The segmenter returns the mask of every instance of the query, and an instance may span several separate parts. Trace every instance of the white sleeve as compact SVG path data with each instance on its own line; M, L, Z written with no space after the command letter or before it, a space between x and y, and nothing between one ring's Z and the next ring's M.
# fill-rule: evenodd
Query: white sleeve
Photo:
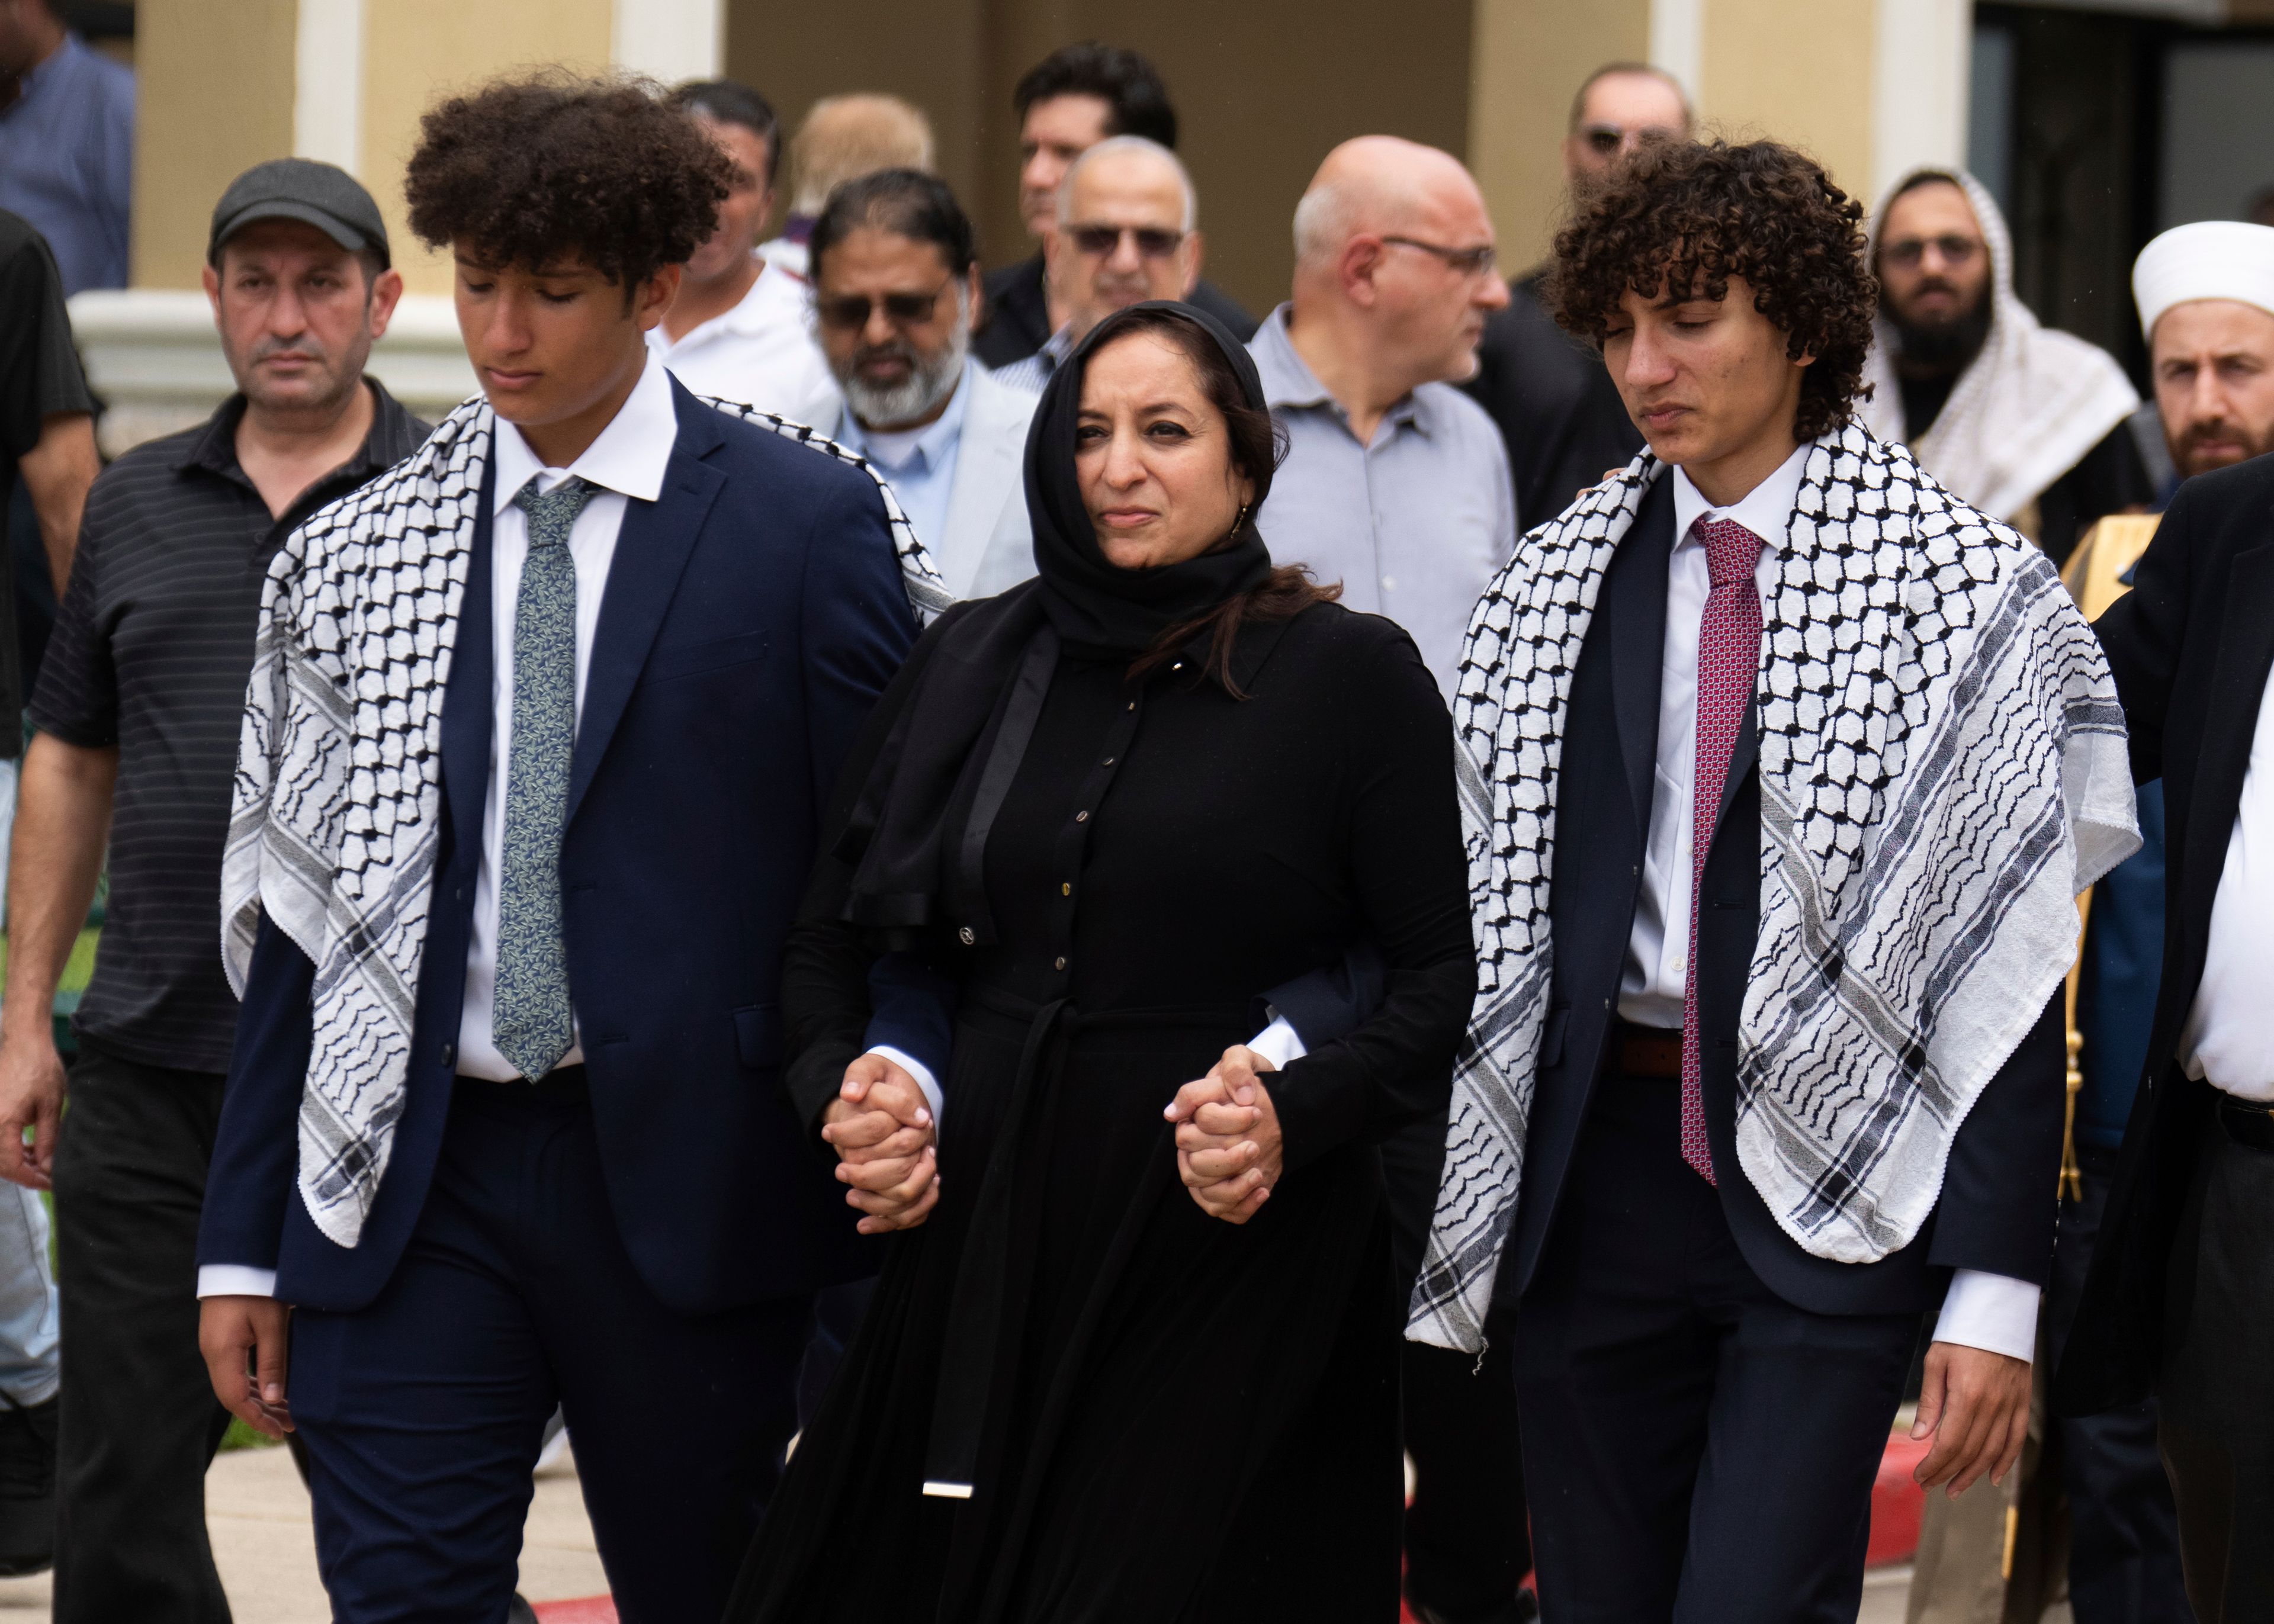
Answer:
M1284 1017L1276 1015L1270 1025L1251 1041L1247 1046L1269 1060L1275 1068L1283 1070L1294 1059L1302 1057L1308 1052L1299 1033Z
M276 1270L241 1265L215 1264L200 1266L198 1272L197 1295L200 1298L224 1296L274 1297L275 1293Z
M1960 1269L1954 1273L1938 1320L1932 1340L1983 1349L2026 1362L2033 1361L2042 1288L2014 1278L1984 1271Z
M924 1064L899 1049L887 1045L875 1045L865 1052L881 1057L907 1071L925 1097L937 1128L943 1116L943 1096L933 1073Z

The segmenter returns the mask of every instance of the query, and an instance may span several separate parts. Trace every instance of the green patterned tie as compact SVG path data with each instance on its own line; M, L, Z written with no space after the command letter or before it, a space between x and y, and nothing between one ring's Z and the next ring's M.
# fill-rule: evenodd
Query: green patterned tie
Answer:
M576 730L576 583L568 542L576 519L597 487L573 476L541 495L534 478L514 499L526 515L528 545L516 603L512 668L512 718L501 866L493 1040L500 1053L531 1080L545 1077L572 1047L573 1022L561 906L560 855Z

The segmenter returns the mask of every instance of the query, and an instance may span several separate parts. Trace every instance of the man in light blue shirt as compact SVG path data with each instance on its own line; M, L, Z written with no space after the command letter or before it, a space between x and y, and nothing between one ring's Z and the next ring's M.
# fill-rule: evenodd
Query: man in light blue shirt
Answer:
M1257 522L1276 562L1308 564L1320 582L1341 581L1346 606L1394 619L1412 635L1449 703L1466 622L1487 580L1511 555L1518 529L1505 445L1488 415L1452 385L1472 375L1485 319L1510 298L1495 269L1494 232L1480 193L1464 166L1445 153L1393 138L1367 136L1337 147L1321 167L1294 214L1297 262L1292 299L1271 312L1250 345L1274 416L1289 438L1290 451Z
M0 207L23 216L47 239L56 261L66 297L87 288L124 288L127 281L135 87L131 70L100 55L64 27L50 0L17 0L0 8Z
M1024 442L1037 396L1008 387L969 357L972 314L978 303L978 278L971 224L943 181L914 169L887 169L846 183L832 192L809 237L817 330L845 403L825 432L868 458L890 485L950 590L958 597L990 596L1035 573L1022 475Z

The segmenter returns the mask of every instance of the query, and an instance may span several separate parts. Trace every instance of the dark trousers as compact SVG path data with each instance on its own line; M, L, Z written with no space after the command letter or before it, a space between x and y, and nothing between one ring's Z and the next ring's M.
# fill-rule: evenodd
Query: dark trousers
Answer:
M222 1076L147 1066L84 1044L71 1073L71 1092L54 1169L63 1372L59 1420L54 1616L59 1624L202 1624L230 1620L206 1524L205 1475L230 1419L214 1395L198 1343L195 1249L204 1190L221 1107Z
M812 1304L804 1295L705 1317L678 1313L659 1304L635 1270L610 1211L591 1113L578 1068L537 1085L460 1081L428 1198L403 1259L380 1298L362 1312L296 1313L288 1392L310 1458L319 1562L339 1624L499 1624L506 1618L543 1429L557 1402L564 1408L600 1553L623 1624L705 1624L719 1617L794 1430L795 1380Z
M1510 1317L1496 1308L1487 1322L1484 1357L1408 1341L1402 1350L1403 1441L1414 1466L1414 1492L1404 1520L1406 1595L1449 1624L1499 1624L1517 1618L1518 1590L1532 1564L1516 1399L1510 1375ZM1395 1134L1381 1146L1400 1303L1405 1302L1420 1264L1434 1207L1446 1136L1446 1117L1442 1113Z
M1772 1294L1743 1259L1722 1215L1718 1195L1680 1159L1678 1081L1606 1077L1565 1178L1553 1236L1518 1311L1513 1353L1543 1617L1558 1624L1853 1624L1860 1605L1871 1490L1920 1325L1917 1315L1829 1316L1802 1311Z
M2202 1624L2257 1624L2274 1617L2274 1151L2235 1141L2224 1124L2225 1109L2215 1112L2199 1149L2195 1177L2175 1242L2167 1289L2163 1371L2158 1388L2159 1441L2175 1498L2188 1594Z
M2069 1596L2075 1624L2193 1624L2182 1574L2176 1507L2157 1445L2156 1408L2152 1401L2090 1417L2056 1420L2053 1444L2070 1517ZM2081 1143L2076 1147L2083 1184L2082 1199L2062 1199L2053 1268L2044 1302L2050 1369L2057 1369L2074 1320L2113 1174L2117 1152Z

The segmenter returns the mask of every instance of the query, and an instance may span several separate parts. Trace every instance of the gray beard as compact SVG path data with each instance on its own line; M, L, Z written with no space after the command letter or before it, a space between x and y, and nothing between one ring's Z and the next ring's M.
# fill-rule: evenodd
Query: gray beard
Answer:
M961 376L969 349L968 329L959 320L948 344L929 358L900 342L899 346L911 356L913 365L906 381L884 388L865 383L857 371L857 353L854 364L834 372L848 406L859 421L870 428L884 429L922 418L949 397Z

